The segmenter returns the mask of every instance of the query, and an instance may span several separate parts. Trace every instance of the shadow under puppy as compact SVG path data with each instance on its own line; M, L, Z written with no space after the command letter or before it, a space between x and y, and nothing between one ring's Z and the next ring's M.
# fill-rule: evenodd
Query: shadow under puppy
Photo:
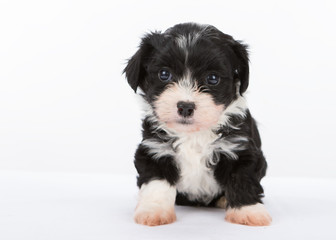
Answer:
M261 141L256 124L247 107L243 94L248 87L249 77L248 55L245 46L212 26L189 23L176 25L162 33L155 32L148 34L143 38L139 49L129 61L124 71L129 84L142 98L145 110L145 117L143 121L143 139L135 154L135 166L138 172L139 199L135 212L135 222L152 226L171 223L176 220L174 208L175 203L181 205L210 206L226 208L226 220L233 223L255 226L270 225L271 218L262 203L263 191L260 181L265 174L267 165L261 149Z

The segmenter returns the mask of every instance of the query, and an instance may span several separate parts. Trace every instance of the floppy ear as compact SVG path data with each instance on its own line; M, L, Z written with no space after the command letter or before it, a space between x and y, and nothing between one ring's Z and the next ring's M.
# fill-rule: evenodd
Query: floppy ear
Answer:
M249 62L247 49L247 45L245 45L237 41L234 41L232 48L238 60L238 63L235 67L234 72L234 79L240 81L240 91L239 89L240 94L242 94L247 90L249 83Z
M143 38L138 51L134 54L128 62L123 72L126 76L128 82L132 89L136 92L137 89L139 85L141 86L145 78L146 74L146 63L147 63L154 48L156 42L155 40L161 35L158 33L150 33L152 34L148 34Z

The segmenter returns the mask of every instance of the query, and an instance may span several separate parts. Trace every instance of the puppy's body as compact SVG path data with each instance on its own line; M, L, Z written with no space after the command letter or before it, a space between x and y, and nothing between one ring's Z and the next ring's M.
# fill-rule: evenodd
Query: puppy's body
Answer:
M139 201L134 219L139 223L150 225L158 225L172 222L176 219L174 211L174 203L185 205L220 206L227 209L227 220L236 223L252 225L266 225L270 223L270 218L260 201L264 192L259 182L266 172L266 162L262 154L259 133L242 95L248 85L248 59L245 47L230 36L222 33L213 27L194 24L179 24L163 33L152 33L144 38L138 52L133 56L125 70L128 82L135 91L139 86L145 105L146 113L143 123L143 140L135 153L135 165L139 174L138 184L140 188Z

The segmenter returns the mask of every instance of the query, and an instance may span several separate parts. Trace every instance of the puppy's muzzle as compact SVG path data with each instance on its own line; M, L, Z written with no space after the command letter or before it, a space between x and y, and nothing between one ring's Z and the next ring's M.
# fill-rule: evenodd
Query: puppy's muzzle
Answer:
M177 111L179 115L185 118L187 118L193 116L195 108L195 103L191 102L189 102L179 101L177 104Z

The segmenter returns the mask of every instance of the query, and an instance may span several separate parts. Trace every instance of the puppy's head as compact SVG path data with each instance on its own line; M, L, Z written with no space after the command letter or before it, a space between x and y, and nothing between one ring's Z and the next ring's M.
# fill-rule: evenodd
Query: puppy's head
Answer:
M247 90L249 78L248 56L246 46L236 41L230 36L223 33L212 26L188 23L174 26L163 33L155 32L147 35L143 38L139 49L129 61L124 71L129 84L135 92L140 88L145 99L151 106L158 121L166 127L177 132L193 132L211 128L216 126L223 111L240 95Z

